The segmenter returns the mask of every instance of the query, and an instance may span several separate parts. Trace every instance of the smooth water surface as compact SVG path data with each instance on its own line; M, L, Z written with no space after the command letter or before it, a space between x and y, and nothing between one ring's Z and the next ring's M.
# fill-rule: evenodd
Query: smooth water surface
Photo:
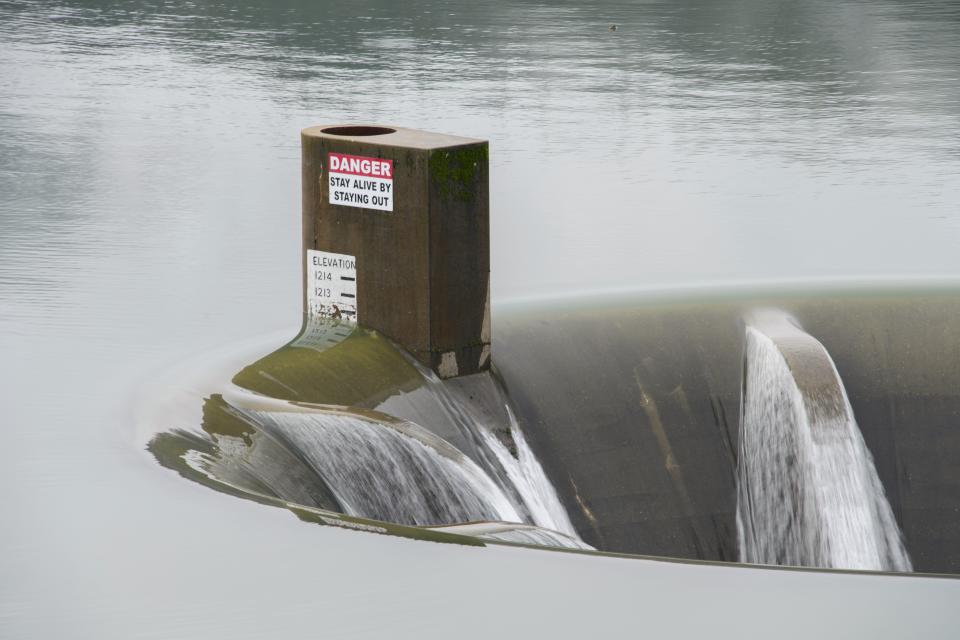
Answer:
M160 469L135 443L131 425L138 385L161 367L215 346L278 329L275 346L294 333L300 305L299 129L315 123L382 122L491 139L493 298L715 281L960 275L956 257L960 243L960 5L952 1L709 1L565 3L445 2L0 2L0 384L3 394L0 500L0 634L4 637L289 637L326 631L334 636L382 637L383 632L439 635L456 625L463 637L505 633L581 637L604 627L696 636L736 628L738 636L777 625L784 636L823 635L824 620L837 635L927 637L956 629L956 582L708 568L498 549L459 548L305 525L284 512L217 494ZM801 587L818 615L796 619L790 585ZM752 602L749 618L736 612L743 601ZM682 614L692 601L701 615Z

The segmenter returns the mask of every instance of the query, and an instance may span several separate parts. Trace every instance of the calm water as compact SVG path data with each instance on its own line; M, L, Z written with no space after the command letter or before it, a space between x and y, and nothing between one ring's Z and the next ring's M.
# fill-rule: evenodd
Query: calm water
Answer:
M842 632L904 635L950 629L941 607L958 595L935 582L890 580L869 593L845 589L842 608L817 575L740 571L732 578L710 570L497 549L462 549L303 525L281 512L216 494L164 472L134 445L134 390L155 371L204 349L277 330L276 345L299 319L299 128L312 124L370 120L491 139L494 298L719 281L960 275L960 2L854 1L603 2L586 8L559 2L270 3L0 2L0 375L3 439L0 449L0 635L7 637L231 637L305 634L323 620L326 631L376 638L386 629L438 634L469 618L468 632L596 633L599 621L616 628L680 631L714 633L718 619L761 629L790 613L776 580L802 581ZM716 613L694 619L675 615L678 596L703 599ZM455 589L435 590L436 576L471 575ZM754 597L758 614L745 622L733 604ZM812 633L818 626L794 617L787 634ZM866 610L899 613L865 626ZM670 571L698 574L696 588ZM589 599L593 617L580 616Z

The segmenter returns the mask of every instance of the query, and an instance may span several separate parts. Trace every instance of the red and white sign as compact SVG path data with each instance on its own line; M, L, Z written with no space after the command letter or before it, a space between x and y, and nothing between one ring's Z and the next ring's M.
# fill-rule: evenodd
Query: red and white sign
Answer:
M393 211L393 160L333 153L328 153L328 170L329 200L330 204L388 211Z

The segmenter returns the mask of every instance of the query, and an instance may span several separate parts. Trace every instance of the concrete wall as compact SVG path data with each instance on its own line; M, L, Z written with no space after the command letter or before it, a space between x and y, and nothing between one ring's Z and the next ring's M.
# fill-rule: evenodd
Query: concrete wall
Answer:
M797 294L787 297L753 296L693 302L642 300L588 301L579 309L568 304L510 309L495 315L494 361L535 450L586 541L604 550L710 559L736 559L735 477L744 312L771 305L792 313L829 350L837 366L917 571L960 572L960 361L960 297L955 292L892 293Z
M737 551L734 518L736 501L735 468L737 416L739 411L740 333L736 316L728 313L724 319L685 304L623 309L541 309L530 313L496 316L494 362L516 408L530 443L557 489L577 529L588 543L603 550L694 558L735 560Z

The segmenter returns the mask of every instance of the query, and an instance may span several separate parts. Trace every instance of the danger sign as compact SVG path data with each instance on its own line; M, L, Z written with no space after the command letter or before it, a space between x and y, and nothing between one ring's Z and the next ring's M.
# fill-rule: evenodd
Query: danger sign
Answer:
M332 153L329 153L329 202L332 204L389 211L393 211L393 160Z

